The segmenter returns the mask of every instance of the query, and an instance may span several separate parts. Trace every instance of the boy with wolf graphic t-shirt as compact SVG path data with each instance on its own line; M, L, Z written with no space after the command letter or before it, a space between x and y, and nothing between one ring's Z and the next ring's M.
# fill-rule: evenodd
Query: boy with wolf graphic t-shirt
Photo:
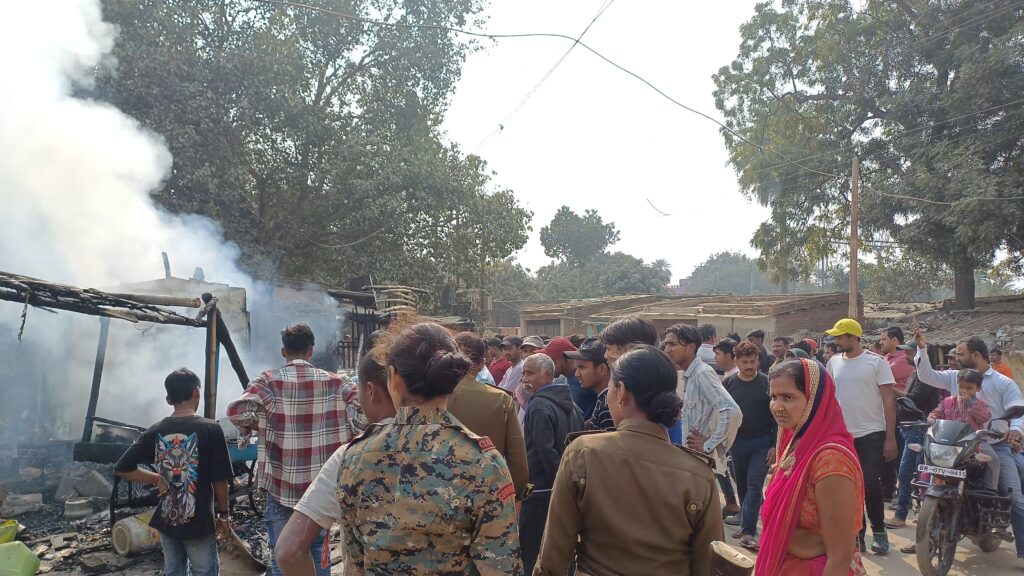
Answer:
M192 372L184 368L170 374L165 380L166 400L174 409L172 415L153 425L124 453L115 466L115 475L128 480L157 486L160 494L160 502L149 525L160 532L164 558L164 575L169 576L216 576L219 571L216 537L225 537L230 529L227 498L229 481L234 476L223 431L217 422L196 415L201 395L199 378ZM137 468L141 464L151 465L157 472Z

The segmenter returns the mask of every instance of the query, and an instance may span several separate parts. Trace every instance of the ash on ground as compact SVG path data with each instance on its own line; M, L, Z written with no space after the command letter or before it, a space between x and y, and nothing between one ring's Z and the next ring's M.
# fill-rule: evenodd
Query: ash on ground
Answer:
M39 574L64 575L91 575L160 576L163 556L158 548L126 557L117 555L112 548L110 517L111 492L113 487L113 465L73 462L73 442L50 441L17 445L0 445L0 519L16 520L21 526L17 539L26 544L41 561ZM249 498L241 498L234 502L232 513L234 530L249 547L255 557L268 562L270 553L262 515L250 506ZM152 508L119 508L119 517L152 511ZM338 539L336 534L332 539L335 558L338 554ZM262 498L256 497L256 508L262 510ZM66 507L73 517L77 513L79 518L66 517ZM125 483L121 483L119 490L125 490Z

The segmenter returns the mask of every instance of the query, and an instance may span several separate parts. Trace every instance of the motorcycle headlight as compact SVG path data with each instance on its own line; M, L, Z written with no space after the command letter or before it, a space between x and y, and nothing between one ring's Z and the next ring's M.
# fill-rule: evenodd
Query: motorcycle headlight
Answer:
M947 468L951 468L962 450L963 447L929 443L929 459L933 465Z

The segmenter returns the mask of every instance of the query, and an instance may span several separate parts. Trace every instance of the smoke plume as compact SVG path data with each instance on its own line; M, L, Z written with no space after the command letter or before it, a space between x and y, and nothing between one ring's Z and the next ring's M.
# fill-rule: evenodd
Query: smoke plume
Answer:
M250 375L276 365L276 332L289 322L314 321L319 343L337 332L337 311L332 301L298 319L279 309L270 310L268 286L259 286L238 267L238 247L224 240L218 223L196 215L172 215L157 207L149 195L166 179L172 159L163 139L111 105L84 97L98 67L117 66L109 54L117 39L117 28L105 23L97 0L66 0L57 6L47 1L6 3L0 22L0 53L5 54L4 79L0 87L0 270L83 287L105 288L164 277L161 252L169 251L175 275L189 277L197 266L202 268L208 281L246 288L254 324L253 347L264 353L246 355ZM0 394L0 437L25 422L39 422L64 436L79 434L89 390L99 325L97 318L64 312L54 315L30 308L23 342L16 341L22 307L0 302ZM146 426L167 413L162 384L165 374L183 365L203 374L203 330L112 321L98 415ZM226 360L222 359L219 413L241 390Z

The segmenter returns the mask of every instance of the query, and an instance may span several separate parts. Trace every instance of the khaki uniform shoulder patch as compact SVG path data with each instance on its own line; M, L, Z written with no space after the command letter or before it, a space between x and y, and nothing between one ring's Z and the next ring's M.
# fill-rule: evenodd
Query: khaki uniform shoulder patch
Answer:
M709 455L692 449L685 446L674 445L679 448L685 452L696 457L703 462L707 464L710 468L714 469L715 465L715 460Z
M591 435L602 434L608 432L604 430L589 430L576 432L571 433L566 436L565 445L567 446L571 444L571 442L580 437L585 436Z

